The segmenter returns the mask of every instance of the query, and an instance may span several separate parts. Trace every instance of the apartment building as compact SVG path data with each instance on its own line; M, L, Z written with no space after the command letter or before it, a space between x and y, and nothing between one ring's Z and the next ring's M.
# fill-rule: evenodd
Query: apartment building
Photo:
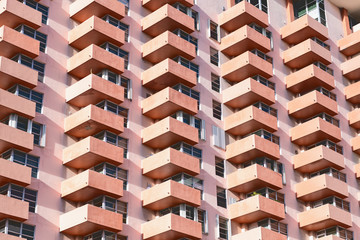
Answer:
M239 240L343 240L360 239L359 179L360 175L360 109L360 2L333 0L0 0L0 240L142 240L212 240L216 239Z

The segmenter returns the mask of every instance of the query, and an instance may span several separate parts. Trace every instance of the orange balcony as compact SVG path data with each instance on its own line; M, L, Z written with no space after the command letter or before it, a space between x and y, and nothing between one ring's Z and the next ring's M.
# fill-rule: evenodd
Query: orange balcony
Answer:
M176 29L181 29L188 33L192 33L195 29L194 22L193 18L178 10L172 6L168 4L166 4L152 13L143 18L141 22L142 31L150 36L154 37L166 31L172 31Z
M93 16L102 17L108 14L118 19L124 18L125 14L125 5L119 1L115 0L77 0L71 4L69 10L70 17L74 20L78 22L83 22L89 18Z
M191 8L194 4L194 0L142 0L142 6L147 9L151 11L154 11L166 4L170 4L171 5L178 2L185 6L189 7Z
M75 209L60 216L60 232L64 234L76 236L84 236L90 233L95 232L99 230L106 230L114 232L118 232L122 230L123 223L123 219L122 215L117 213L106 210L92 205L87 204L83 206Z
M80 141L75 143L68 147L63 150L63 164L69 167L79 169L87 169L92 167L103 162L106 162L117 166L123 163L123 149L94 137L90 136Z
M142 130L142 143L149 147L159 149L163 149L172 145L178 142L183 141L189 144L193 145L197 144L199 140L198 135L198 129L187 124L179 121L171 117L168 117Z
M188 154L179 151L172 148L168 148L151 156L147 158L142 161L142 171L143 175L153 179L165 179L169 177L173 176L179 173L183 172L193 176L200 174L200 163L199 159Z
M121 86L113 83L94 74L91 74L72 85L66 88L66 102L74 106L79 107L84 107L91 104L96 104L103 100L108 100L114 103L119 104L124 101L124 88Z
M346 36L338 41L339 50L345 55L347 56L351 56L359 52L360 52L360 31L356 31L351 34Z
M289 23L285 26L280 29L281 36L282 40L290 44L297 44L303 41L312 37L316 37L325 42L328 38L328 28L307 14Z
M346 100L353 104L359 104L360 102L360 81L355 83L354 83L346 87L345 87L344 91Z
M277 131L277 117L270 114L254 106L249 106L225 118L224 122L225 130L228 133L238 136L238 135L242 136L260 129L264 129L270 132Z
M260 101L269 105L274 104L275 102L275 91L271 88L251 78L246 79L222 91L222 100L224 104L230 107L235 108L243 108L253 104Z
M229 56L236 56L241 54L244 52L249 51L253 49L258 49L265 53L271 51L270 39L265 36L247 25L246 25L228 35L227 35L221 39L221 52Z
M350 80L358 80L360 77L360 63L359 65L360 60L360 56L355 56L357 57L352 58L341 64L341 69L344 76L345 77Z
M305 151L293 156L292 158L294 166L294 169L300 172L305 173L309 173L314 172L330 167L334 168L338 170L341 170L345 168L344 156L337 152L331 149L321 145Z
M329 50L317 43L311 39L308 39L284 51L283 52L283 58L284 64L291 68L299 69L318 61L323 63L323 64L327 65L331 64L331 54Z
M269 78L273 76L273 67L271 63L263 59L251 52L248 51L236 57L235 57L221 65L221 73L222 77L229 81L234 82L238 82L255 75L260 75L266 78Z
M31 134L15 128L2 123L0 123L0 151L1 153L11 148L13 148L17 149L21 151L28 152L33 150L33 140L34 136Z
M360 135L357 136L351 139L351 143L352 151L360 155Z
M65 133L78 138L85 137L92 135L104 130L107 130L116 134L121 134L124 130L124 121L123 117L95 106L96 105L90 105L85 107L69 116L65 119L64 128Z
M197 79L196 72L170 59L166 59L161 62L142 72L142 85L147 88L157 91L161 90L167 87L171 87L179 83L181 83L189 87L194 87L197 83Z
M1 201L0 208L0 220L8 218L19 221L24 221L28 219L29 215L29 203L24 201L9 197L4 195L0 195L0 203Z
M5 25L11 28L15 28L21 24L25 24L31 27L36 29L42 26L42 13L18 1L8 0L2 0L0 3L0 26Z
M27 87L32 88L36 87L38 82L38 72L24 65L23 65L4 57L0 57L0 77L1 79L0 84L0 88L7 89L17 83L23 85Z
M123 183L121 180L96 172L92 170L87 170L78 174L65 180L61 184L61 197L67 200L75 202L86 202L98 196L102 195L106 195L115 198L119 198L123 196Z
M317 176L296 184L296 194L297 198L301 200L306 202L319 200L333 195L342 198L348 197L348 187L347 183L335 178L330 176L326 174L321 175Z
M1 186L7 183L13 183L17 185L26 186L30 184L31 182L31 168L21 165L11 161L0 158L0 186Z
M0 29L0 55L5 57L10 58L14 56L19 53L21 53L32 58L38 57L39 53L39 48L40 42L37 40L6 26L2 26Z
M253 223L266 218L271 218L276 220L280 220L285 218L285 213L283 204L265 197L261 195L257 195L252 197L245 199L235 203L228 206L229 212L229 217L231 220L241 224L248 224Z
M273 171L273 170L264 167L257 164L254 164L250 166L236 171L227 175L227 185L229 190L240 193L248 193L253 191L264 187L268 187L275 190L279 190L283 187L281 174Z
M307 146L318 142L322 140L328 139L333 142L337 142L341 141L341 132L339 127L332 124L319 117L317 117L304 123L298 125L292 128L290 132L291 141L295 144L303 146Z
M164 89L147 98L142 101L142 111L144 115L153 119L161 119L171 115L178 111L183 111L192 115L197 114L198 110L197 104L197 100L178 91L169 87Z
M266 240L274 240L272 239L281 240L287 240L287 236L271 230L266 228L261 227L257 227L257 228L252 229L242 233L234 235L230 238L233 240L247 240L251 239Z
M324 112L332 116L338 114L337 105L336 101L324 95L318 91L315 90L311 92L296 98L288 102L288 114L295 118L301 119L305 119L320 113Z
M285 77L286 85L286 89L294 93L297 93L309 91L318 87L324 87L325 89L332 90L335 88L335 84L334 77L329 73L321 69L313 64L305 67Z
M200 206L201 202L201 194L199 190L190 187L172 180L167 181L162 183L154 186L152 188L144 190L141 195L143 207L147 208L154 211L158 211L166 208L175 206L184 203L196 207Z
M352 227L351 213L341 209L337 207L330 204L326 204L319 207L314 208L307 211L302 212L298 214L299 227L307 231L316 231L337 225L346 228Z
M348 117L349 125L354 128L356 129L360 129L360 109L354 109L354 110L348 113Z
M96 16L93 16L88 19L68 32L68 37L69 45L77 49L81 50L92 44L99 45L103 44L105 42L109 42L117 46L123 45L125 41L125 32L122 30L108 23Z
M24 240L24 238L22 238L14 236L9 235L4 233L0 233L0 239L3 240Z
M220 27L229 32L231 32L243 26L254 22L255 23L265 28L269 25L268 20L268 15L264 12L259 9L246 1L243 1L233 6L227 10L218 15L218 19Z
M27 118L34 118L35 116L35 102L33 102L24 98L2 89L0 89L0 119L2 119L11 114L11 113L15 113L21 116L23 116Z
M279 145L276 144L257 135L254 134L247 137L230 144L226 146L226 154L225 152L226 159L232 163L237 164L245 162L245 161L259 157L268 157L272 159L279 159L280 157L279 149Z
M195 59L196 55L196 49L195 45L191 43L169 31L166 31L149 41L142 45L142 55L143 59L152 63L158 63L168 58L172 59L177 56L181 56L189 60Z
M146 240L169 239L173 239L188 238L194 240L200 240L202 237L202 228L201 223L173 214L168 214L150 221L146 222L142 224L142 231L143 239Z
M70 58L67 62L67 67L68 73L78 78L83 78L89 74L99 72L104 69L107 69L118 74L124 73L124 59L96 45L92 44Z

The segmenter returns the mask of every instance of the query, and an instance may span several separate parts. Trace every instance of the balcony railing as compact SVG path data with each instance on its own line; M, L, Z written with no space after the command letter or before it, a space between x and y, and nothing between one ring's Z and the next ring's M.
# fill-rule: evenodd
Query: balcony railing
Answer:
M314 62L313 64L321 69L325 71L333 76L334 74L333 69L332 69L328 67L324 64L320 62Z
M246 135L241 138L245 138L254 134L260 136L260 137L270 141L278 145L279 145L280 141L280 138L269 132L265 130L262 129L258 130L252 133Z
M275 117L277 117L277 110L271 107L266 104L261 102L258 102L252 105L254 106L265 112L270 114L271 115Z
M266 157L262 157L254 159L253 159L246 162L242 164L242 168L245 168L255 164L257 164L266 168L273 170L273 171L281 174L282 176L283 174L283 164L274 160L270 159Z
M287 236L287 224L281 223L278 221L271 219L266 219L258 222L258 227L263 227Z
M336 119L329 115L325 113L321 113L319 114L318 114L312 117L302 121L302 123L304 123L311 120L319 117L320 118L334 125L335 126L340 127L340 123L338 119Z
M274 83L259 75L256 75L252 77L251 78L264 85L268 87L273 90L275 90L275 83Z
M273 62L273 61L272 57L269 56L257 49L255 49L251 50L252 53L268 62L272 64Z
M328 204L330 204L336 207L344 210L348 212L350 212L350 204L349 202L337 197L333 196L320 200L316 201L311 203L311 207L314 208L315 208Z
M328 168L321 170L317 172L310 174L309 178L313 178L320 175L326 174L332 177L340 180L344 182L346 182L346 174L342 173L337 170L333 168Z
M341 154L343 154L343 147L332 142L333 141L328 140L324 140L319 142L306 147L306 150L308 150L316 147L322 145L328 148Z
M354 238L353 236L353 232L345 229L339 226L336 226L321 230L316 232L316 236L318 240L319 239L326 236L330 236L332 235L340 237L341 239L348 240L353 240Z
M253 197L251 196L261 195L267 198L278 202L283 204L285 203L284 199L284 194L278 192L272 189L268 188L263 188L249 193L246 195L246 199L247 198Z

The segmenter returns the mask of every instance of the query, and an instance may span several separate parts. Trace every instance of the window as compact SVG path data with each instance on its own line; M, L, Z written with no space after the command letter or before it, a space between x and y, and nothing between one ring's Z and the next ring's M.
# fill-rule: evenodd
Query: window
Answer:
M264 12L267 13L268 9L267 11L267 0L246 0L246 1L250 3ZM245 0L236 0L235 0L235 4L237 4Z
M41 158L25 153L15 149L11 149L1 154L1 157L5 159L31 168L32 169L31 176L35 178L39 177L38 176L39 161L40 159Z
M277 118L277 110L273 108L262 102L258 102L252 105L259 109Z
M246 193L246 198L249 198L254 196L259 195L263 196L267 198L278 202L283 204L285 203L284 199L285 200L284 194L278 192L270 188L266 188L268 187L260 189L254 191L247 194Z
M342 173L335 169L330 167L331 168L326 168L324 169L310 174L309 178L312 178L321 175L325 174L333 177L334 178L338 179L344 182L346 182L346 174Z
M225 149L225 131L222 129L218 127L213 125L212 127L213 137L213 145L219 147L223 149Z
M2 120L0 121L3 123L10 126L26 132L30 133L34 135L34 144L40 146L45 146L45 125L38 123L35 122L24 117L20 116L16 114L10 114L9 116Z
M47 25L48 15L49 8L33 0L18 0L18 1L23 3L32 8L37 10L42 13L42 23Z
M246 135L241 138L245 138L252 135L256 135L267 140L272 142L278 145L280 144L280 138L277 136L263 129L261 129L259 130L254 132Z
M191 10L191 16L194 20L194 25L195 29L199 31L200 29L199 18L199 16L198 12L192 9Z
M221 103L218 102L214 100L212 101L213 117L214 117L220 120L222 119L222 108Z
M324 25L326 26L326 18L325 13L324 0L296 0L298 1L294 1L294 8L295 18L299 18L307 14Z
M29 204L29 211L34 213L36 208L37 192L37 191L29 189L13 184L7 184L1 187L0 188L0 194L17 199L28 202Z
M222 187L218 187L216 188L217 190L217 206L219 206L225 208L227 207L226 193L226 189L220 188Z
M124 127L127 127L128 123L128 112L129 110L118 105L112 102L107 100L104 100L95 105L105 110L113 113L123 117L124 119Z
M171 146L171 148L175 149L181 152L183 152L187 154L195 157L200 159L201 161L202 155L202 150L192 146L184 142L180 142Z
M222 239L228 239L229 234L228 225L228 220L225 218L218 216L218 237Z
M353 28L353 27L358 24L360 23L359 21L350 15L348 16L349 18L349 24L350 30L351 28L353 32L354 32L358 30Z
M87 203L113 212L119 213L123 215L123 223L127 224L127 203L108 196L100 196L93 199Z
M184 31L180 29L175 29L173 32L173 33L187 41L193 44L193 46L194 44L197 52L198 49L198 39L192 36Z
M196 11L177 2L178 3L173 4L173 7L184 13L188 15L194 19L194 26L196 30L200 30L199 21L199 15Z
M131 0L117 0L119 1L125 5L125 13L128 14L129 8L129 1Z
M214 40L218 41L219 39L218 31L219 31L218 25L214 22L210 20L209 22L210 38L214 39Z
M177 56L179 57L175 57L173 60L178 63L196 72L197 76L198 79L199 77L199 65L195 64L181 56Z
M350 202L344 200L340 198L333 196L331 196L311 203L311 207L314 208L322 206L328 204L332 205L336 207L344 210L348 212L350 212Z
M127 99L131 99L132 97L132 92L131 81L130 79L123 76L117 74L106 69L105 69L96 74L96 75L107 80L123 87L124 87L124 97Z
M322 237L334 235L340 237L341 239L348 240L352 240L354 239L353 234L353 232L345 229L339 226L334 226L329 228L321 230L316 232L316 237L318 238L322 238Z
M38 81L43 82L44 79L45 65L44 63L41 63L26 56L22 54L19 54L10 59L12 59L14 61L38 71Z
M170 116L182 122L194 127L198 129L199 138L203 140L206 140L205 125L205 121L198 118L182 111L179 111L175 113Z
M281 223L278 221L271 219L266 219L258 222L258 227L263 227L279 233L287 236L287 224Z
M117 179L122 180L123 184L123 190L127 190L128 180L128 171L114 165L107 163L102 163L93 167L93 170L97 172Z
M274 83L259 75L254 75L256 76L252 76L251 78L260 83L270 88L271 89L275 90L275 83Z
M102 230L101 230L94 233L88 235L83 238L83 240L127 240L127 237L125 236L123 236L113 232Z
M16 221L8 219L5 219L0 221L0 233L2 233L27 239L28 240L34 240L35 230L35 226L30 225Z
M202 224L202 231L203 233L207 233L208 229L207 224L207 212L204 210L185 204L181 204L176 206L169 208L164 209L159 211L159 213L160 217L171 213L200 223Z
M280 173L284 172L283 171L283 164L279 162L269 158L265 157L259 157L242 163L242 168L246 168L255 164L257 164L261 166L272 170L273 171Z
M339 145L338 145L333 142L329 140L324 140L322 141L321 141L312 145L306 147L306 150L308 150L318 146L322 146L321 145L333 150L334 151L339 152L337 153L343 154L343 147Z
M15 95L23 97L32 101L36 103L36 112L42 113L43 98L43 94L26 87L18 84L17 84L7 90L10 92L15 94Z
M22 24L15 28L15 30L20 32L21 33L33 38L39 41L40 43L40 51L45 52L45 50L47 42L47 35L40 32L30 27L23 24Z
M192 176L185 173L180 173L168 178L163 180L163 182L170 180L172 180L190 187L199 190L201 193L201 197L203 200L203 180L197 178Z
M217 91L215 92L220 92L220 77L218 75L211 73L211 84L212 90Z
M125 41L128 42L129 42L129 25L126 24L121 22L121 21L109 15L105 15L102 19L107 22L120 29L124 31L125 33Z
M172 88L180 92L197 100L198 102L198 107L199 109L200 99L200 92L199 92L188 87L182 84L178 84L172 87Z
M123 50L117 46L114 45L108 42L103 43L105 44L100 45L100 47L124 59L124 65L125 69L129 69L129 52L127 52Z
M219 64L219 55L217 50L211 47L210 48L210 62L216 66L220 65Z
M225 175L225 163L224 159L218 158L220 157L215 157L215 171L217 176L224 177Z
M124 149L124 158L128 158L128 139L124 138L106 130L94 135L94 137L109 143L119 147Z
M269 56L257 49L252 49L254 50L249 51L254 54L260 58L272 64L273 62L273 61L272 57Z

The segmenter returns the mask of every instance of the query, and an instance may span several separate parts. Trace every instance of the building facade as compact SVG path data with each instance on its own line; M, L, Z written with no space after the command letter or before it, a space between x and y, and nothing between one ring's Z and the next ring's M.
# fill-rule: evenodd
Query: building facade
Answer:
M328 0L59 0L0 0L0 240L109 240L173 240L203 239L254 240L296 240L349 240L360 239L359 179L360 127L360 3L353 1Z

